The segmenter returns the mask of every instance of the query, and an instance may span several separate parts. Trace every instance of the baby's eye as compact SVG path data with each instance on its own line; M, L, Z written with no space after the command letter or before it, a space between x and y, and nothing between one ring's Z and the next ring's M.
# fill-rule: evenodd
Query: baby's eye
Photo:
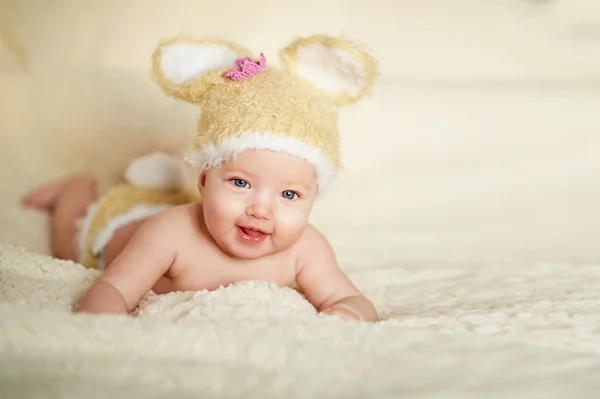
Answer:
M238 187L242 188L246 188L248 185L248 184L245 180L239 179L232 179L233 184L237 186Z
M287 199L290 200L292 200L298 197L298 195L296 192L289 190L287 190L282 192L282 196Z

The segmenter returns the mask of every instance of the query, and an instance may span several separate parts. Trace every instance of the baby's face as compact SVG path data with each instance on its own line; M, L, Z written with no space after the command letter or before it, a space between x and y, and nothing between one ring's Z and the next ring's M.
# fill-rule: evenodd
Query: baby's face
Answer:
M203 200L203 211L207 229L221 249L231 256L244 259L255 259L288 249L300 238L307 226L310 213L317 194L317 182L314 168L305 161L297 157L269 151L245 150L234 159L224 162L218 167L211 169L200 177L199 184Z

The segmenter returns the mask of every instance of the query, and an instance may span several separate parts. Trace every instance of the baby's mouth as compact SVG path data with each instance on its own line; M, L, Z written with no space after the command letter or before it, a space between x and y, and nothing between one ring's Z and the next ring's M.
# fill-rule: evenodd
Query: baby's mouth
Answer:
M245 234L252 237L257 237L267 233L260 230L251 228L244 227L240 226L240 228L244 234Z
M243 242L256 244L261 242L265 240L270 234L262 230L249 227L237 226L238 230L239 236Z

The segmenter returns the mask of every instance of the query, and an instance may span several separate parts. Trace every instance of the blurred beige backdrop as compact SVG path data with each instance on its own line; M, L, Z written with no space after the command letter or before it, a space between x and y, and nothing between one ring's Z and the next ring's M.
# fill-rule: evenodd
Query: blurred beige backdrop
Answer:
M600 2L593 0L528 1L524 0L365 0L162 1L0 0L0 242L24 245L31 250L45 252L49 249L45 216L19 209L18 200L25 192L43 181L82 171L94 171L106 185L115 180L131 157L152 149L179 150L193 133L198 110L190 105L166 98L148 78L149 58L158 40L181 33L224 37L266 54L269 63L277 63L275 52L294 36L321 32L346 35L367 43L380 61L382 74L371 98L343 110L341 122L346 168L329 197L315 208L312 221L328 235L346 267L376 265L388 262L600 261L600 71Z

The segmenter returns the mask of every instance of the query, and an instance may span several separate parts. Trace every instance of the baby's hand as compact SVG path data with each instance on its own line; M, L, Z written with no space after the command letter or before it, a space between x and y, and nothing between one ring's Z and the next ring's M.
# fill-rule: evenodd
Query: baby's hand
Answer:
M301 255L298 260L296 282L310 303L321 313L336 315L345 319L378 322L378 317L376 310L369 300L359 291L341 269L338 264L331 246L323 235L313 228L309 227L300 244Z
M338 304L331 307L320 312L331 315L336 315L342 318L350 320L363 320L363 318L354 310L350 307L346 305L342 304Z
M321 311L322 313L336 315L345 319L378 322L378 315L372 304L364 297L360 295L355 295L344 298L331 306Z

